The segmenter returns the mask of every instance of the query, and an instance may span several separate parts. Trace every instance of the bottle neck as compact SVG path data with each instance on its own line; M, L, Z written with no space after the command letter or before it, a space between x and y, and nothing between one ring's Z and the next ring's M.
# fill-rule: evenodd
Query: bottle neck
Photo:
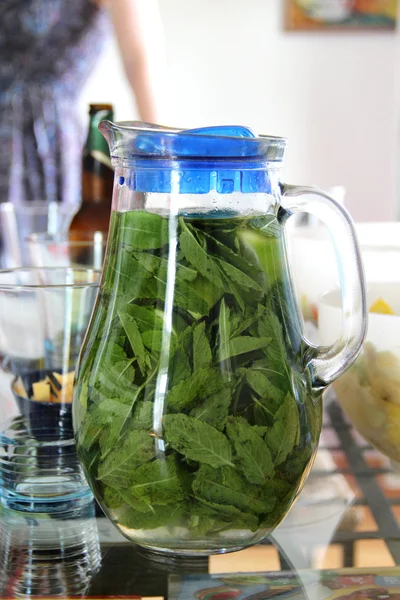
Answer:
M91 156L93 160L111 169L111 163L108 144L98 128L99 123L103 120L113 120L113 110L96 110L90 112L90 118L88 134L84 150L84 161L87 156Z

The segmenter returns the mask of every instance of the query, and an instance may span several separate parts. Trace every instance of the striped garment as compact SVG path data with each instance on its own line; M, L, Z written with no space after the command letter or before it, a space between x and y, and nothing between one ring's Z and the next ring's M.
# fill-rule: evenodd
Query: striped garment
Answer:
M78 112L79 94L99 55L108 32L107 17L92 0L0 0L0 202L10 201L16 204L26 201L43 200L75 204L80 202L81 156L83 133Z

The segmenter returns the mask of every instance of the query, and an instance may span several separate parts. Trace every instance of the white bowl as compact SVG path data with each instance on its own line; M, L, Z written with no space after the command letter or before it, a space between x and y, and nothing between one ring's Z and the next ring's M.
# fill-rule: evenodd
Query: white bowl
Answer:
M317 319L317 305L322 295L339 286L339 279L334 249L327 228L322 227L297 227L288 229L288 236L289 254L296 291L305 319ZM400 222L365 223L356 224L356 230L360 246L367 281L382 282L393 282L400 281Z
M378 283L374 282L367 285L367 304L369 308L380 297L391 306L396 315L389 315L370 313L366 339L361 353L355 362L333 385L338 400L354 426L365 439L393 461L400 462L400 282ZM325 295L319 303L319 336L322 344L330 345L340 334L342 316L340 291L336 290Z

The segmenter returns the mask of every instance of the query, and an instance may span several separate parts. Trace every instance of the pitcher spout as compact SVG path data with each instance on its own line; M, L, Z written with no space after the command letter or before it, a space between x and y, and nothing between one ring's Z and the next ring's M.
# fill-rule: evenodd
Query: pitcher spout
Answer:
M114 148L116 141L118 127L112 122L108 120L104 120L100 122L98 127L101 133L107 142L110 152L111 157L112 155L112 149Z
M121 158L127 158L136 154L138 149L136 142L139 135L146 140L148 135L153 135L158 132L162 134L175 134L181 130L178 129L159 125L147 122L139 121L122 121L114 123L108 120L104 120L99 125L99 129L102 134L108 143L111 157L116 159Z

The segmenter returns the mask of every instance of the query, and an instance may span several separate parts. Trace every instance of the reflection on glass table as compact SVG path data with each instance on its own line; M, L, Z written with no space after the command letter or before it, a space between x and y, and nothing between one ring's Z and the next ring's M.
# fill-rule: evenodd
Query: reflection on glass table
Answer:
M9 510L3 506L0 510L0 591L2 596L14 597L35 596L83 596L88 590L91 578L100 566L100 550L93 501L66 513L59 513L56 520L52 515L40 513L26 513Z
M29 515L25 527L16 533L15 517L11 511L2 513L0 537L0 595L26 595L29 573L39 573L44 585L31 590L30 594L48 597L72 595L96 597L103 596L133 596L185 600L209 600L287 598L312 600L342 598L349 600L399 600L400 594L400 552L400 477L391 470L388 460L365 443L346 420L336 400L327 406L319 454L315 466L303 493L281 526L263 543L240 552L210 557L199 561L175 561L155 562L121 535L106 518L90 516L85 520L77 516L76 523L51 515L51 527L44 527L46 544L53 544L51 554L46 546L37 548L40 528L29 525ZM34 548L41 565L27 558ZM70 539L72 552L63 550L65 539ZM96 551L96 539L100 542L101 560ZM26 544L21 552L21 535Z

